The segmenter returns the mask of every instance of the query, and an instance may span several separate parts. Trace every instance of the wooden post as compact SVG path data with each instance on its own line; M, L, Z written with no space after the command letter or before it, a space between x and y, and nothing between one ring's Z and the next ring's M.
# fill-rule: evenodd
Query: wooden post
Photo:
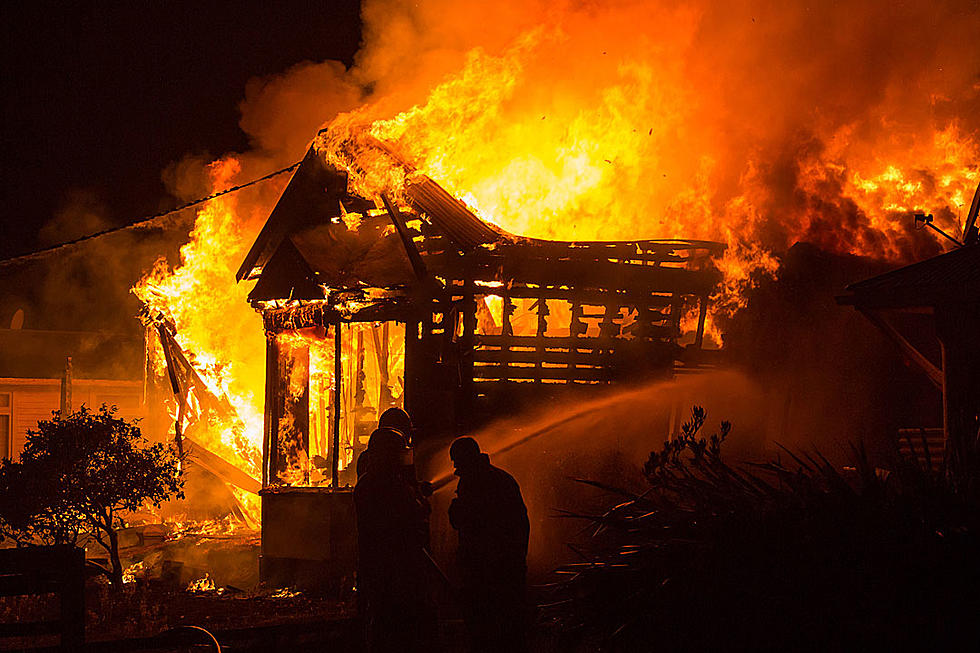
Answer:
M708 295L702 295L699 299L699 313L697 330L695 340L695 347L699 350L702 348L705 322L708 306Z
M263 488L276 482L279 470L278 424L280 415L279 406L279 385L278 364L279 354L278 339L275 333L267 333L266 362L266 377L263 446Z
M62 583L60 601L60 616L62 632L61 639L61 645L64 650L75 650L84 646L85 634L85 556L84 549L65 546L64 550Z
M390 324L387 320L382 326L381 343L381 349L379 353L380 364L379 365L379 371L381 386L379 393L379 415L392 404L392 396L390 385L389 352Z
M580 339L588 327L583 320L583 306L577 298L572 298L571 303L569 333L570 337L576 340ZM570 370L575 370L578 351L578 346L577 344L569 350L569 361L568 366ZM577 377L573 371L569 381L573 383L577 381Z
M333 489L337 489L339 485L339 456L342 398L342 342L341 337L342 323L338 321L334 326L334 395L333 428L331 447L331 485Z
M543 287L542 291L537 300L537 322L536 326L537 346L536 348L538 355L535 365L538 372L534 380L534 385L541 385L543 374L543 362L545 355L545 335L548 327L547 318L549 314L549 310Z
M504 375L508 373L512 358L511 353L511 344L513 340L513 327L511 320L516 308L511 296L509 285L502 288L502 313L501 344L501 360L500 364Z
M937 331L942 347L943 401L944 430L946 441L947 472L955 483L968 483L980 480L968 478L975 472L978 460L977 437L980 430L980 394L980 346L971 327L976 325L976 316L980 311L980 306L961 305L957 307L937 307L935 315Z
M356 436L356 426L363 408L364 399L366 394L365 389L365 379L364 362L365 358L364 337L364 330L359 326L356 328L355 351L355 358L354 362L355 370L353 382L353 414L352 425ZM351 329L355 328L352 322Z
M457 420L457 429L460 434L467 431L472 427L474 420L473 410L475 403L474 364L474 356L475 336L477 325L474 276L471 265L464 259L463 300L459 309L463 327L462 336L457 350L460 387L459 392L460 400L458 405Z
M72 378L73 374L71 357L66 357L63 375L61 380L60 395L60 413L62 419L66 419L72 412Z
M403 405L404 409L417 420L419 415L423 414L421 396L421 377L423 366L422 345L419 335L422 328L421 322L417 320L407 320L405 324L405 333Z

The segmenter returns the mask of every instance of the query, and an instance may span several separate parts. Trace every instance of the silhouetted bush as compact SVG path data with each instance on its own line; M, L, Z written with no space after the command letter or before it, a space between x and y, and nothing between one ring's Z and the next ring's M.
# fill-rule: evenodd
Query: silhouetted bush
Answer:
M75 545L82 534L90 536L106 550L111 564L110 577L116 587L123 585L117 530L125 526L124 514L150 504L157 507L172 496L182 497L179 458L165 443L148 444L136 423L115 417L116 408L103 405L97 413L83 407L69 415L54 414L54 419L38 421L37 430L29 430L19 461L0 459L0 540L9 538L19 545L38 543Z
M552 624L581 650L643 651L681 649L712 650L836 649L855 650L932 647L944 642L978 641L977 610L980 605L980 562L977 536L980 500L955 492L942 476L907 460L888 471L874 468L861 446L852 449L853 466L839 471L818 452L798 454L785 450L786 459L760 464L728 465L721 453L730 425L723 422L718 435L701 436L706 413L696 406L681 435L651 454L643 470L650 486L642 495L583 479L617 498L615 505L602 515L565 514L593 523L593 537L582 550L583 561L559 569L565 579L554 587L554 601L544 609Z

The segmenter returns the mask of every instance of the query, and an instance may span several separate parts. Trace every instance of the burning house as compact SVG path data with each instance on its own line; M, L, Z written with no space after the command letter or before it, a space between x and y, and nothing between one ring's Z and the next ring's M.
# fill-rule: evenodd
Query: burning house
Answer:
M275 583L317 578L334 582L350 565L353 552L350 487L355 483L354 463L384 409L401 405L412 414L419 432L415 449L477 428L494 418L567 392L585 391L620 381L670 377L677 365L695 366L703 359L702 342L709 297L720 276L711 261L724 247L714 242L690 240L566 242L517 237L481 219L431 179L413 172L379 142L364 143L344 168L326 162L314 147L294 174L238 271L238 280L256 279L248 300L262 315L267 339L262 518L262 575ZM405 184L394 191L367 198L352 188L366 152L405 174ZM679 344L684 316L695 330L686 348Z

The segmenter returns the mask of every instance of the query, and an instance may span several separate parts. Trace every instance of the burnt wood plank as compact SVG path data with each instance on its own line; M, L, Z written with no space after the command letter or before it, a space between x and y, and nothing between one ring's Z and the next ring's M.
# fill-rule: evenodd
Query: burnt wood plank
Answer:
M526 367L510 366L493 366L491 367L474 367L473 373L475 379L506 380L523 379L537 383L543 382L547 380L566 381L572 380L593 381L610 381L616 376L613 370L606 368L539 367L533 366Z
M619 289L642 293L655 292L690 294L703 294L709 292L721 277L717 272L708 270L696 271L664 267L627 265L602 261L589 262L546 259L529 259L514 257L497 257L486 259L475 261L475 278L481 279L481 273L485 274L487 279L514 279L543 286Z
M554 364L564 364L572 362L578 365L606 365L614 360L615 355L612 350L583 352L577 351L515 351L510 349L490 350L477 348L474 352L474 360L478 363L496 363L505 365L509 362L522 363L534 363L538 362Z

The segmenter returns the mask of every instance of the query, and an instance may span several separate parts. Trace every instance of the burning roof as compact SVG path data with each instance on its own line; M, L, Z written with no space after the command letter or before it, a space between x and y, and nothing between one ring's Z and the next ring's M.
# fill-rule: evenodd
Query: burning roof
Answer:
M696 240L655 240L568 242L520 237L484 221L430 178L414 171L382 144L369 138L357 144L358 157L348 154L347 169L340 170L311 150L293 177L239 269L238 279L259 279L249 298L254 302L282 299L303 300L325 299L328 292L347 292L368 288L408 288L419 281L412 250L416 247L427 268L436 278L448 279L464 255L470 258L474 274L485 282L509 283L516 279L546 286L618 285L626 292L647 292L665 284L680 292L705 295L719 278L707 266L707 257L722 252L723 244ZM401 186L380 190L379 197L390 191L399 201L397 221L383 205L348 190L352 179L366 174L359 164L366 155L378 157L404 175ZM397 231L400 221L412 222L408 244Z

